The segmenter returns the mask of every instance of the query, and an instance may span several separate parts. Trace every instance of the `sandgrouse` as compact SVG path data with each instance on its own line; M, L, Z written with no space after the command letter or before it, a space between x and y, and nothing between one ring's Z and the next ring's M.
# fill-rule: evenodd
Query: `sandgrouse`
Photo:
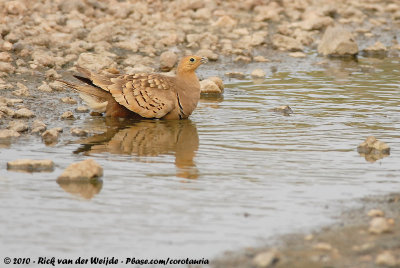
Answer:
M105 116L118 117L143 118L176 119L183 119L189 117L196 107L200 96L200 83L194 71L202 64L207 62L207 58L196 56L186 56L180 60L175 77L166 76L161 74L138 73L134 74L98 74L80 67L76 67L82 76L78 75L73 76L85 83L84 85L80 85L61 80L59 81L80 92L81 97L94 111L101 112L105 112Z

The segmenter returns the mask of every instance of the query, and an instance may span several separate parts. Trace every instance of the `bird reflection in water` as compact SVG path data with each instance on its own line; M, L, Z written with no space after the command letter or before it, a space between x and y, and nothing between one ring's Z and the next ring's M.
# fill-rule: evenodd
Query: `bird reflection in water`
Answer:
M147 120L137 121L131 124L127 124L126 120L121 122L117 119L110 118L106 118L107 131L101 134L97 134L87 138L78 141L82 146L77 149L74 153L82 153L86 155L105 153L136 156L138 161L143 157L151 157L171 154L175 154L175 164L177 171L176 176L189 179L196 179L199 175L194 161L194 157L199 145L199 139L196 127L190 120Z

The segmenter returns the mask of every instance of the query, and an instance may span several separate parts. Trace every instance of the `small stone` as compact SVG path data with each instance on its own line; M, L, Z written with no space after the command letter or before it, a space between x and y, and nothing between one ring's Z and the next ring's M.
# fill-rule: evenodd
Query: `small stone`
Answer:
M25 4L21 1L7 1L9 2L5 2L5 10L6 10L8 14L15 15L21 15L26 9L26 8Z
M218 54L214 53L212 50L208 49L199 49L201 50L197 51L196 55L203 57L206 57L208 60L213 61L217 61L219 57Z
M248 63L252 62L251 61L251 57L246 56L242 55L237 56L234 60L234 62L238 62L240 61Z
M62 77L61 75L57 73L54 69L50 69L44 74L46 74L46 78L49 79L58 79Z
M376 258L375 262L378 266L379 265L390 267L398 267L397 264L397 262L395 256L389 251L384 251L384 252L379 254Z
M167 72L171 70L174 67L178 60L178 57L174 52L170 51L164 51L160 56L160 70L163 71Z
M71 182L89 182L98 180L103 174L103 168L92 159L89 159L69 165L64 171L58 178L57 181L58 183Z
M87 113L89 112L89 108L85 106L80 106L76 108L75 111L75 112L80 113Z
M10 108L4 106L0 106L0 112L1 112L11 117L14 116L15 112L15 111Z
M266 72L264 70L260 69L256 69L251 72L251 76L254 78L265 78L266 74Z
M98 71L102 69L113 67L115 67L116 64L111 57L110 57L106 54L83 53L82 53L81 53L78 58L77 65L94 71ZM112 33L114 31L111 31L111 35Z
M378 41L375 44L364 49L363 51L365 55L374 56L384 56L387 54L387 50L386 46L382 43Z
M385 143L376 139L374 136L369 136L368 138L357 147L357 151L361 154L384 154L389 155L390 153L390 147Z
M277 49L285 51L302 51L303 49L303 45L297 40L291 37L286 36L279 34L275 34L272 39L273 46Z
M333 27L329 26L326 30L318 47L318 53L319 53L325 56L352 56L358 54L358 46L353 35L347 30L340 26Z
M59 133L59 131L57 129L53 128L53 129L47 130L41 134L42 138L42 139L47 145L54 144L58 141Z
M13 95L18 96L30 96L30 94L28 88L23 84L19 82L18 81L17 86L20 89L18 89L12 92Z
M4 72L10 74L14 73L15 72L15 68L11 63L7 62L1 62L0 60L0 72Z
M225 73L226 76L230 78L243 79L246 77L244 73L240 72L229 72Z
M72 111L68 111L64 112L61 116L61 119L66 120L74 119L75 118Z
M13 130L19 132L23 132L28 130L29 128L27 124L23 122L19 121L11 121L10 123L9 121L8 129Z
M374 234L380 234L388 232L392 231L391 230L390 226L387 221L386 218L380 217L375 217L370 221L369 230L368 228L369 233Z
M322 242L315 244L313 247L313 249L325 251L331 251L333 249L331 245L329 243Z
M270 110L270 111L280 113L284 115L288 115L293 114L293 110L288 105L284 105L284 106L277 107Z
M52 88L44 81L42 81L42 85L38 87L38 90L45 92L52 92Z
M313 240L314 239L314 235L313 234L309 234L305 236L304 239L304 240L309 241Z
M280 257L280 253L275 249L271 249L271 250L257 254L253 259L253 261L252 261L255 266L261 268L269 267L279 261Z
M7 170L17 171L30 172L44 172L42 171L52 172L54 169L54 162L51 160L40 160L24 159L21 159L17 160L11 161L7 163Z
M221 91L221 93L224 89L224 85L222 79L218 77L214 76L212 77L206 78L212 81L218 86Z
M266 58L262 56L257 56L253 57L253 60L257 62L268 62L270 61Z
M367 215L370 217L384 217L384 212L382 210L376 209L372 209L368 211Z
M306 56L306 54L302 52L291 52L293 53L289 53L289 56L296 58L305 58Z
M65 87L64 88L64 84L58 81L54 81L54 82L49 83L49 87L54 90L59 91L63 91Z
M372 146L373 150L377 151L378 152L385 153L389 154L390 152L390 147L385 143L381 141L377 140L378 141L374 142Z
M61 97L61 101L64 103L71 104L77 104L77 102L74 98L70 97L64 97L62 99Z
M77 128L73 128L72 130L71 128L71 133L74 137L75 136L83 137L88 135L88 132L85 130Z
M33 112L30 110L26 108L22 108L16 111L15 112L13 116L15 118L31 118L35 116Z
M32 131L30 132L35 133L40 133L46 130L47 126L43 122L39 120L35 120L32 125Z
M16 137L19 137L20 135L17 131L6 129L1 129L0 132L0 140L4 139L8 139Z
M12 84L8 83L6 84L0 84L0 90L5 90L13 88Z
M11 62L13 60L10 53L6 52L0 52L0 62Z
M221 94L222 92L221 90L215 82L211 80L207 79L200 81L200 89L202 94Z
M213 23L213 27L214 26L222 28L226 28L230 29L236 26L237 22L236 20L235 20L231 17L227 15L221 16L218 20Z
M14 105L18 103L22 103L24 102L23 99L7 99L7 106L13 107Z

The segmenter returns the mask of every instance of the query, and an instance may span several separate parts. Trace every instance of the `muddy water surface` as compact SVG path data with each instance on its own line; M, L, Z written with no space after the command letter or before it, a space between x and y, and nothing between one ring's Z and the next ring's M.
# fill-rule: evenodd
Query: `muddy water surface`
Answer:
M399 58L392 58L383 60L362 58L358 61L335 61L315 66L309 71L296 67L283 69L269 74L265 81L240 80L226 80L226 90L223 98L208 97L202 99L190 120L175 122L146 121L138 122L119 122L83 115L80 119L63 124L68 134L70 126L93 130L94 134L87 138L77 138L65 134L61 141L53 147L46 147L37 136L28 136L0 149L0 170L1 252L5 255L19 257L55 256L111 256L151 258L156 257L214 257L224 251L259 245L278 234L308 229L330 222L337 211L362 196L387 193L400 187L399 167L400 121L400 107ZM103 183L58 185L55 179L69 164L89 157L94 159L104 167ZM24 173L8 172L5 167L7 161L21 158L54 159L57 169L52 173ZM391 156L376 160L360 156L355 149L370 134L392 146ZM290 117L269 110L282 105L290 105L294 112Z

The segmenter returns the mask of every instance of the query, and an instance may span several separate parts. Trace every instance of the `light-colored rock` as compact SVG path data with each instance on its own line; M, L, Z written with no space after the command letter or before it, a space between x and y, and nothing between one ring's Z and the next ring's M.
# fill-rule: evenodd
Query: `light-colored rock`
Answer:
M54 81L54 82L49 83L49 87L53 90L58 91L63 91L65 88L64 84L58 81ZM47 90L48 89L44 87L44 88L41 89Z
M45 74L47 79L58 79L62 77L61 75L57 73L57 71L53 69L50 69L46 71Z
M257 56L253 57L253 60L257 62L269 62L269 59L268 59L263 56Z
M31 118L35 116L33 112L30 110L26 108L22 108L15 111L15 112L13 116L15 118Z
M244 73L240 72L228 72L224 74L226 75L226 76L230 78L234 78L239 79L241 80L245 78L247 76Z
M319 243L318 243L314 245L313 244L313 249L324 251L331 251L333 248L329 243L321 242Z
M85 53L81 53L79 57L77 63L77 65L91 70L94 71L98 71L106 68L115 67L116 63L108 56L104 54Z
M28 125L24 122L18 121L10 121L8 127L8 129L13 130L19 132L23 132L28 130L29 129Z
M38 120L35 120L32 125L32 131L30 132L35 133L40 133L46 130L47 128L46 123L45 125L42 121Z
M74 119L75 118L72 111L68 111L64 112L61 116L61 119L64 120Z
M97 163L92 159L89 159L69 165L64 171L57 179L57 183L70 182L89 182L98 180L103 174L103 168Z
M163 71L167 72L171 70L174 67L178 60L178 56L174 52L170 51L164 51L160 56L160 70Z
M384 215L385 215L383 211L378 209L372 209L368 211L367 215L370 217L384 217Z
M286 36L279 34L275 34L272 39L272 41L274 48L285 51L302 51L303 49L303 45L297 40L291 37Z
M7 170L17 171L30 172L44 172L42 171L52 172L54 169L54 162L51 160L40 160L24 159L21 159L17 160L11 161L7 163Z
M18 96L30 96L29 89L23 84L19 82L17 84L18 89L12 92L13 95Z
M15 72L15 68L11 63L7 62L0 62L0 72L4 72L10 74L11 74Z
M70 97L64 97L62 99L61 97L61 101L64 103L71 104L77 104L77 102L74 98Z
M388 251L385 251L381 253L376 257L375 263L378 265L389 267L398 267L398 264L395 257L392 252Z
M325 56L352 56L358 54L358 46L352 33L340 26L336 26L334 27L328 27L324 34L320 43L318 46L318 53L319 53Z
M217 61L219 57L218 54L214 53L212 50L208 49L201 49L197 51L196 55L203 57L206 57L208 60L213 61Z
M6 52L0 52L0 62L10 62L12 61L12 57L10 53Z
M200 89L202 94L221 94L222 92L221 90L215 82L211 80L207 79L200 81Z
M252 59L250 58L252 57L241 55L237 56L235 59L234 57L234 62L241 62L250 63Z
M283 114L284 115L288 115L293 114L293 110L288 105L284 105L284 106L277 107L270 110L270 111Z
M306 54L302 52L291 52L293 53L289 53L289 56L296 58L305 58L306 56Z
M10 108L9 108L5 106L0 106L0 112L4 113L6 115L11 117L14 116L15 112L15 111Z
M390 154L390 147L385 143L376 139L374 136L369 136L368 138L357 147L357 151L361 154Z
M275 263L279 261L280 257L280 253L275 249L271 249L271 250L257 254L253 259L252 263L257 267L262 268L270 267Z
M237 25L237 21L231 17L227 15L225 15L221 17L214 22L213 25L214 26L221 28L225 28L230 29L236 26Z
M38 88L38 90L45 92L52 92L52 88L44 81L42 81L42 83Z
M94 43L102 41L110 41L114 34L115 34L115 30L114 23L106 22L107 23L102 23L92 28L87 38L88 41Z
M309 31L314 30L320 30L332 25L333 25L334 21L331 17L327 16L321 16L315 12L309 12L304 15L305 19L300 23L300 27L305 30Z
M375 217L370 221L369 230L368 228L369 233L374 234L380 234L384 233L391 232L391 227L387 221L387 219L382 217Z
M260 69L255 69L251 72L251 76L254 78L265 78L266 74L266 72L264 70Z
M77 128L73 128L72 130L71 128L71 133L74 137L75 136L83 137L88 135L88 132L85 130Z
M364 54L369 55L375 55L382 56L386 55L388 50L386 46L384 44L379 41L378 41L373 45L368 47L363 50Z
M17 131L6 129L0 129L0 140L4 139L8 139L16 137L19 137L20 135Z
M280 20L280 14L283 10L284 9L275 2L270 2L270 4L268 5L257 5L254 9L255 14L256 12L256 16L254 17L254 21L258 22L267 20L278 21Z
M221 78L214 76L212 77L206 78L212 81L218 86L221 91L221 93L224 89L224 87L223 80Z
M76 108L75 111L75 112L80 113L87 113L89 112L89 108L85 106L80 106Z
M5 10L6 10L8 14L15 15L22 15L26 9L26 8L25 4L21 1L6 1L5 4Z
M41 136L44 143L48 145L57 143L59 135L60 132L55 128L47 130L44 132L43 132Z

